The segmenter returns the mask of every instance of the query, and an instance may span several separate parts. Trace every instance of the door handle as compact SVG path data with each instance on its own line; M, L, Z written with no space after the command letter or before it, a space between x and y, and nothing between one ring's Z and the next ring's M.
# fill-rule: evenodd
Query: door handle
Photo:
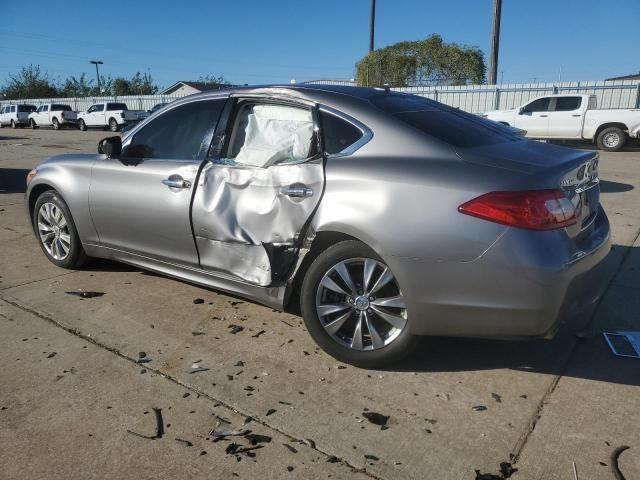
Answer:
M572 117L581 117L581 114L573 114Z
M303 184L291 184L293 185L286 186L281 188L280 193L289 197L302 198L309 197L313 195L313 190L305 185Z
M540 115L541 119L543 117L548 117L548 115Z
M182 189L191 187L191 182L184 180L181 176L173 175L168 178L161 180L161 183L171 188L175 188Z

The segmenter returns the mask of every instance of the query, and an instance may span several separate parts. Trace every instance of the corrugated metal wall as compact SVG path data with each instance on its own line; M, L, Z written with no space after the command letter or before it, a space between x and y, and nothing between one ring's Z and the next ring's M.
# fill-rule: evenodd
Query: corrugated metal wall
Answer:
M396 88L395 90L427 97L472 113L481 113L492 110L517 107L538 96L557 93L593 94L597 96L598 108L640 108L640 81L606 81L576 82L485 85L446 86L438 87L414 87ZM181 96L148 95L146 96L123 96L41 99L21 100L17 103L26 103L38 105L46 103L61 103L70 105L76 111L86 110L91 104L103 101L114 101L126 103L130 110L150 110L155 104L171 102ZM350 84L348 81L321 80L310 82L314 84ZM2 104L11 103L5 100Z

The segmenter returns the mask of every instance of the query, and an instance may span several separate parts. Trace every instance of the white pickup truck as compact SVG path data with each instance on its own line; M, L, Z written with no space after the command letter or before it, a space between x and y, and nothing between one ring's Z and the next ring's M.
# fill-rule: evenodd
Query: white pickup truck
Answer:
M622 149L629 138L640 138L640 109L597 109L595 95L558 94L539 97L515 109L490 111L481 116L509 126L525 130L527 137L539 139L560 139L564 140L577 139L593 140L602 150L615 151Z
M114 102L106 102L94 104L85 111L78 114L78 126L80 130L84 131L88 128L107 128L111 131L116 132L123 126L130 122L136 122L144 115L145 111L135 111L129 110L126 104Z
M45 104L38 107L36 111L29 114L29 124L32 129L44 126L49 126L57 130L67 125L76 125L77 115L69 105L59 104Z

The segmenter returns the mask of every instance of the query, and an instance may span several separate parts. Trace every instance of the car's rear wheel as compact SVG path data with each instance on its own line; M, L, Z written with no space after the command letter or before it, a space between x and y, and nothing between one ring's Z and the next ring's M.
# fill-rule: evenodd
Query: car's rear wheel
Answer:
M78 119L78 126L79 130L84 131L88 130L87 129L87 127L84 121L85 120L80 119L79 121Z
M600 149L607 151L619 151L625 146L627 139L626 133L618 127L609 127L602 130L597 137L597 144Z
M29 122L30 127L35 130L37 127L36 122L32 119L30 119Z
M52 122L53 128L55 130L59 130L60 128L60 124L57 118L54 118Z
M409 332L406 305L399 283L387 265L370 248L358 241L344 241L330 247L316 258L309 268L302 285L301 308L306 326L313 339L329 354L342 361L363 367L386 366L403 358L415 347L417 339Z
M36 202L33 213L33 225L40 245L47 258L56 265L63 268L71 269L80 267L87 263L88 259L81 243L69 208L56 191L50 190L40 195Z
M13 129L17 128L15 121L12 118L11 123L11 128Z
M119 127L116 120L114 118L110 118L109 123L109 130L112 132L117 132L119 128Z

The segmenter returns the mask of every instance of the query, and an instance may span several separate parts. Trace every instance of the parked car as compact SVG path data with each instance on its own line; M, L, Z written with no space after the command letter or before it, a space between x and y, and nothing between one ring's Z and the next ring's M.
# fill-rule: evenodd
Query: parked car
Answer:
M421 97L358 87L286 85L207 92L178 100L123 135L101 140L98 153L52 156L29 173L26 196L29 218L45 256L58 267L79 268L91 257L109 258L251 299L278 309L301 310L308 332L323 349L340 360L363 366L385 365L400 358L415 347L418 334L519 338L551 336L563 321L581 312L601 296L607 277L603 261L610 249L609 221L599 202L598 153L566 148L525 139L494 123Z
M585 139L594 141L601 149L608 151L617 151L623 148L629 138L640 138L640 109L597 109L596 95L559 94L539 97L515 109L490 111L484 114L486 118L511 126L526 130L526 137L542 139L561 139L566 140Z
M159 103L154 105L151 109L145 112L140 113L137 120L133 121L128 121L126 125L121 128L121 133L125 133L133 128L139 122L145 119L169 103Z
M115 132L128 123L138 121L144 111L133 111L129 110L126 104L114 102L96 103L89 107L86 112L82 112L77 115L79 129L84 131L88 128L108 128L110 131Z
M48 126L52 127L56 130L58 130L64 126L71 125L75 126L77 122L77 115L69 105L59 104L46 104L38 107L37 110L29 114L29 124L32 129L43 126Z
M6 126L11 126L12 128L16 128L20 126L24 126L28 124L28 115L37 108L33 105L23 104L20 105L16 104L9 104L4 106L0 110L0 128Z

